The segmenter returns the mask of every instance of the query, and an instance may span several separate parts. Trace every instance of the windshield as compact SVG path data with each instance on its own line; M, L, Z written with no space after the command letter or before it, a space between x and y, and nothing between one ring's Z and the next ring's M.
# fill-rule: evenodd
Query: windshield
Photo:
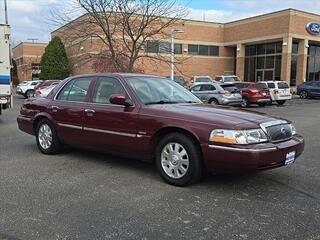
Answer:
M239 81L237 77L235 76L231 76L229 77L224 77L224 82L232 82Z
M201 101L195 96L183 87L173 81L169 81L165 78L149 77L140 76L142 77L127 77L126 79L129 85L139 100L143 104L154 104L177 103L201 103Z

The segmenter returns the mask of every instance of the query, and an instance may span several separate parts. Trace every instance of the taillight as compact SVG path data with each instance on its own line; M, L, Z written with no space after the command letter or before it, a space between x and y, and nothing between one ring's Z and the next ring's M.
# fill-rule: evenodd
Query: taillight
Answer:
M259 93L259 90L253 89L249 90L253 93Z
M230 92L223 90L221 90L217 92L220 94L225 95L230 95Z

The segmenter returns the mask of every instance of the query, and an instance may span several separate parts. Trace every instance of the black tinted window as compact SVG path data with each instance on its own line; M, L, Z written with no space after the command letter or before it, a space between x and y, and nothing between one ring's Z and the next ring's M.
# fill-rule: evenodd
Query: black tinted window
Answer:
M278 88L281 89L288 89L289 87L287 83L285 82L278 82Z
M201 91L213 91L217 89L212 85L202 85L201 87Z
M275 83L267 83L269 88L275 88Z
M126 92L122 85L121 84L117 79L109 77L100 77L99 79L98 77L96 84L93 97L93 102L100 103L110 103L110 99L111 95L116 94L118 94L126 96Z
M265 83L256 83L255 85L257 89L267 89L268 87L269 86Z

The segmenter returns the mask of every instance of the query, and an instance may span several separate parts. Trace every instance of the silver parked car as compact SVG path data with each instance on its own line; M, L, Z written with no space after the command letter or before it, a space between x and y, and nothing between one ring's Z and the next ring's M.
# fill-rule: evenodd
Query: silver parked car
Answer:
M215 83L199 83L191 86L190 91L205 103L214 104L231 105L235 105L239 106L243 103L242 97L239 91L230 92L223 89L219 84Z

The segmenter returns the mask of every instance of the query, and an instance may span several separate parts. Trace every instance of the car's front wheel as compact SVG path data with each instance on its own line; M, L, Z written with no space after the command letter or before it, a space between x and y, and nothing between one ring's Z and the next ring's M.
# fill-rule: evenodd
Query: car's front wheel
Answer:
M241 106L245 108L250 106L251 103L250 102L246 97L244 97L242 102Z
M191 183L195 183L201 178L202 174L202 161L200 151L197 146L195 142L187 136L183 134L179 133L172 133L167 135L161 139L156 148L156 164L161 176L167 183L178 186L185 186Z
M59 140L55 129L52 123L47 119L43 119L38 122L36 130L36 139L37 145L40 151L45 154L56 154L60 152L62 147L60 140Z

